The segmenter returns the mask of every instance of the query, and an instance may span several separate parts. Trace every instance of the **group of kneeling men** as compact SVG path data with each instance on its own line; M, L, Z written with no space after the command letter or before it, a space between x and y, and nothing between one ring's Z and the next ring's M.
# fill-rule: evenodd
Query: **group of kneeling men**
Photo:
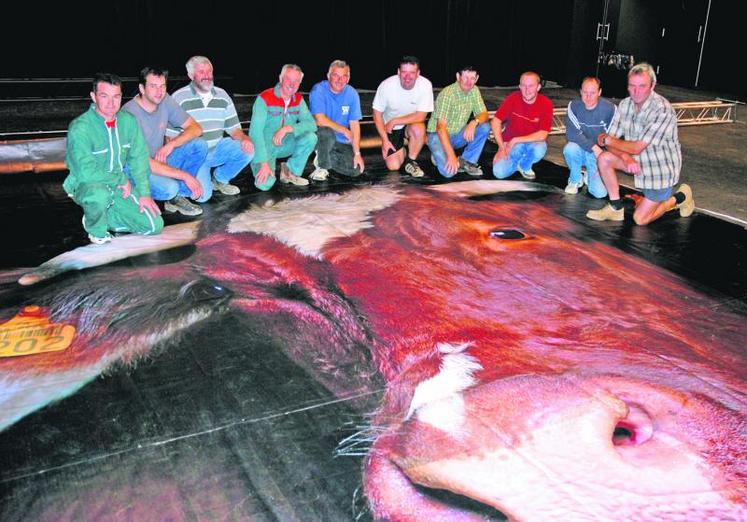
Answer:
M167 95L167 71L146 66L139 77L139 94L122 107L122 81L113 74L101 73L94 77L91 108L72 122L68 132L66 164L70 172L64 183L65 190L84 210L83 225L92 243L101 244L111 241L111 232L157 234L164 226L156 200L164 202L164 211L193 216L203 213L199 204L211 199L213 191L236 196L240 189L229 182L250 164L256 188L267 191L277 182L306 185L310 182L302 175L309 157L316 150L311 181L325 181L330 170L354 178L366 169L361 152L361 107L358 92L349 85L350 66L338 59L329 66L327 79L312 86L309 109L299 91L304 72L296 64L283 65L277 85L260 93L254 102L248 136L243 131L233 102L226 91L214 85L212 63L204 56L194 56L185 64L191 83ZM525 179L535 179L533 165L545 156L553 115L553 102L542 94L539 74L529 71L520 76L519 90L508 95L491 119L477 85L478 73L473 66L465 66L456 73L456 82L442 89L434 101L432 83L421 75L417 57L403 56L396 73L379 84L373 103L373 117L387 168L418 177L425 175L417 160L427 141L437 172L449 178L460 172L476 177L483 174L479 159L492 129L498 148L491 165L494 177L503 179L519 172ZM598 220L624 220L616 169L635 175L635 186L643 191L633 216L637 224L647 224L675 207L686 217L695 209L689 186L673 189L679 178L681 159L676 116L669 102L653 90L657 79L650 64L637 64L628 74L628 94L618 107L602 97L599 79L586 77L581 84L581 99L569 103L566 120L567 143L563 152L571 173L565 192L575 194L585 183L591 196L610 199L602 209L589 211L587 217ZM276 175L276 161L284 158Z

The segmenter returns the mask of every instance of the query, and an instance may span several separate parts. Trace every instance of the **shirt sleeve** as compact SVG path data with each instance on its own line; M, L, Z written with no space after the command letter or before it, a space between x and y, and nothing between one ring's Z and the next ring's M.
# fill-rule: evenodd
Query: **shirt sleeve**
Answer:
M267 118L267 105L259 95L253 104L252 113L249 131L249 135L255 147L255 152L253 162L260 163L268 161L268 153L264 135L264 129Z
M382 91L383 81L377 89L372 105L372 108L380 112L384 112L386 108L386 102L385 97Z
M511 113L512 109L512 97L509 95L499 106L494 115L494 117L500 120L505 123L509 117Z
M138 198L151 196L150 177L151 173L149 159L149 151L142 132L139 126L135 122L131 146L127 158L127 164L130 176L134 182L133 191Z
M241 129L240 121L234 104L232 100L228 97L228 103L225 109L224 130L229 133L236 129Z
M315 132L317 129L316 121L309 110L305 101L302 97L299 107L299 117L297 122L290 124L293 129L295 134L301 134L307 132Z
M424 82L421 94L420 94L416 109L416 111L428 113L434 111L434 98L432 86L431 81L426 81L428 83Z
M542 108L541 113L539 117L539 129L549 132L552 127L552 121L553 117L554 109L552 102L549 98L543 97L541 100L542 104Z
M178 128L182 128L190 116L170 95L167 95L161 103L164 104L167 110L168 119L168 123L171 127Z
M362 119L362 114L360 100L360 96L356 90L352 90L352 101L350 109L349 120L358 121Z
M672 134L672 130L677 124L676 115L673 110L669 110L667 106L660 106L648 118L640 140L650 145L658 146L664 141L670 138Z
M323 94L317 83L312 89L309 96L310 110L312 114L325 114L325 107L323 96Z
M607 133L612 136L618 138L622 135L622 126L621 115L624 109L623 104L624 100L618 107L613 117L608 129Z
M475 87L476 91L476 96L474 97L472 110L474 115L475 116L488 111L480 91L477 87Z
M97 169L96 161L93 158L93 144L86 130L85 124L75 120L69 127L67 138L65 163L67 167L82 183L93 179Z
M446 121L446 116L448 112L448 97L447 90L443 89L438 95L436 99L435 106L431 119L437 122L440 120Z
M590 152L595 143L583 133L581 123L573 109L574 105L574 102L569 102L565 119L566 137L568 141L576 143L583 149Z

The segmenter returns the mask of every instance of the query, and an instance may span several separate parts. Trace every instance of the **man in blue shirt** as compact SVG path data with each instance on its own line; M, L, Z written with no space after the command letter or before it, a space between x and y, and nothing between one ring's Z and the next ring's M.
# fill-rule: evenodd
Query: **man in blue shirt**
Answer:
M597 169L597 157L604 151L597 143L597 138L600 133L607 133L617 108L613 103L601 97L601 87L600 80L595 77L585 77L582 82L580 91L581 99L571 101L568 106L565 124L566 128L566 136L568 141L563 150L564 157L570 170L570 175L565 192L569 194L576 194L586 181L589 194L597 198L602 198L607 195L607 191ZM583 180L581 169L586 166L586 178Z
M314 164L316 168L308 178L317 181L327 180L329 168L345 176L358 177L364 170L364 163L360 150L360 126L361 112L359 95L355 89L348 85L350 77L350 66L342 60L335 60L330 65L326 80L315 84L310 93L310 110L316 120L318 140Z

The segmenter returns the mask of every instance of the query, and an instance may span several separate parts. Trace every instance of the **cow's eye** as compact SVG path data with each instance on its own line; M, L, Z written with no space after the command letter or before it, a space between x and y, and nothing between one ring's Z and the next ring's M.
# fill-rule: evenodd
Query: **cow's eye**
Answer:
M493 238L503 240L519 240L527 238L525 234L515 229L495 229L490 232L490 236Z

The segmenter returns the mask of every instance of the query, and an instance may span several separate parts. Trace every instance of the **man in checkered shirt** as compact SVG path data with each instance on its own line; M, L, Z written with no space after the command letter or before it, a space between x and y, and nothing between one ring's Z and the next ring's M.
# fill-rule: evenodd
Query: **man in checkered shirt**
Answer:
M628 91L630 96L621 101L608 133L600 133L596 143L605 149L598 157L598 169L608 193L609 201L603 208L587 212L587 218L599 221L624 221L624 209L620 197L617 170L623 171L634 176L635 186L643 192L643 197L637 203L633 218L637 225L645 225L657 219L669 210L678 209L682 218L691 215L695 207L691 188L684 183L673 194L673 188L679 180L682 158L677 129L677 116L670 103L663 97L654 91L656 76L652 66L646 63L640 63L631 68L628 74Z

